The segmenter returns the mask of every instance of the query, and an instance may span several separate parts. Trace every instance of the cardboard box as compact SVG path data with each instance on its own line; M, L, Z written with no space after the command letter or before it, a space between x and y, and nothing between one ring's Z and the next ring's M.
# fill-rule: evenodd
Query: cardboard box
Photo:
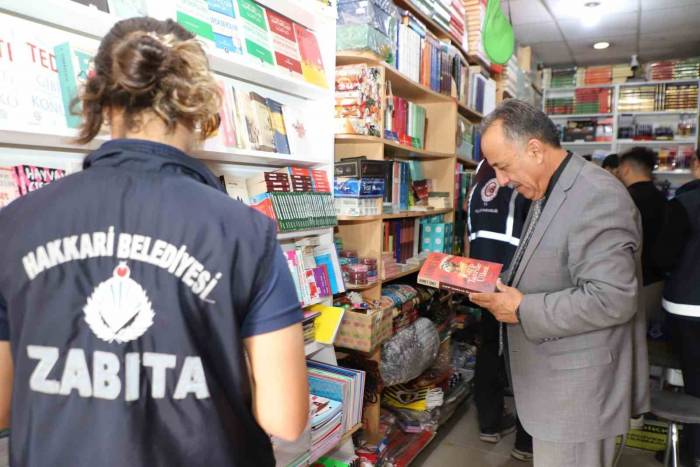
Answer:
M393 308L387 308L385 309L375 309L369 310L365 313L351 310L346 310L337 336L335 342L336 346L360 351L369 353L375 349L392 335L392 324Z

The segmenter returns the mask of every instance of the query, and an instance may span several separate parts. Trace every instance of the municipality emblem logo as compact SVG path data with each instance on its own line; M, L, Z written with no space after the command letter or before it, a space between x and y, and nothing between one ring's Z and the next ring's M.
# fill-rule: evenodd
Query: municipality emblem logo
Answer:
M483 203L487 203L495 199L498 193L499 189L499 185L496 178L492 178L485 184L481 191L481 195Z
M110 343L112 342L123 343L139 338L148 330L153 323L154 313L149 298L141 285L130 277L130 269L123 260L114 270L112 277L104 281L98 285L88 299L83 309L85 316L85 320L95 335L100 339Z

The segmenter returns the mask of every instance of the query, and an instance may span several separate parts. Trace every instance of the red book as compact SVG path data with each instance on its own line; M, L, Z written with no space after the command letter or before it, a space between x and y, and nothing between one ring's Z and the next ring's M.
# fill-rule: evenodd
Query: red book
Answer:
M496 284L502 269L502 265L495 263L440 253L431 253L422 267L418 275L418 283L432 287L460 293L479 292L495 292Z
M275 60L277 66L281 67L302 78L302 69L299 49L295 35L293 22L287 18L267 8L266 12L274 50Z

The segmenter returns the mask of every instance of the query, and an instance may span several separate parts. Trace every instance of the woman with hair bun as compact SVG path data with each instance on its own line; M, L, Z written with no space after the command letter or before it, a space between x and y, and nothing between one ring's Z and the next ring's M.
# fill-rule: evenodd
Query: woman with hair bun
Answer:
M117 22L103 39L78 102L83 119L77 141L88 144L106 127L112 138L85 159L84 170L19 199L0 211L0 315L0 428L11 427L11 466L274 466L269 434L292 441L303 432L308 416L308 392L299 302L286 262L279 247L273 221L227 196L216 177L199 161L187 155L218 128L220 96L204 52L192 34L173 21L137 18Z

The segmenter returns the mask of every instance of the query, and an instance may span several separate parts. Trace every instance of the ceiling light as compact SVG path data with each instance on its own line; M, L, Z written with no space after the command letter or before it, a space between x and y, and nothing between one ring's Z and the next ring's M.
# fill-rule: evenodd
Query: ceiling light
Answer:
M610 43L608 42L603 41L601 42L597 42L593 44L593 48L597 50L601 50L606 49L610 46Z
M580 15L581 20L584 27L594 27L600 22L600 18L602 13L602 9L600 7L600 2L588 2L583 5L583 8L581 8Z

